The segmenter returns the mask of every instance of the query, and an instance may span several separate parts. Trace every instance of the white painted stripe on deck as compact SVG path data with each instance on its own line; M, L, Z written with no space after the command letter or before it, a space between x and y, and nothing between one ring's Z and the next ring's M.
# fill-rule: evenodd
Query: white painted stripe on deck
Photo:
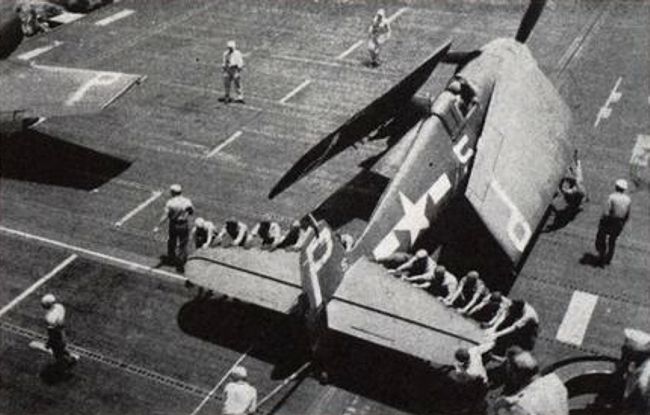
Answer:
M145 201L132 210L128 213L121 219L115 223L115 226L118 227L122 226L123 224L145 208L150 204L156 200L161 196L163 192L159 191L153 191L151 196Z
M228 378L232 372L234 368L238 366L248 355L252 349L250 346L249 348L231 367L228 371L219 381L211 391L206 395L202 401L194 410L190 415L196 415L203 407L216 393L222 385Z
M217 146L208 153L207 153L205 157L209 158L213 156L219 152L224 148L243 134L243 131L239 130L238 131L234 133L227 139L224 142Z
M131 9L126 9L105 18L96 22L95 25L100 26L105 26L119 20L127 17L134 13L135 13L135 11Z
M40 236L9 228L0 225L0 231L12 235L39 242L75 252L80 255L101 259L128 268L126 269L136 270L183 281L187 279L181 275L148 266L95 251Z
M611 91L605 103L599 110L597 117L593 126L595 128L597 127L602 119L606 119L610 117L612 112L611 104L619 101L623 94L617 91L622 81L622 77L619 77Z
M353 52L360 46L365 42L363 40L359 40L350 47L345 51L335 58L338 60L342 60L343 59Z
M341 60L343 59L353 52L365 42L363 40L359 40L351 46L345 51L336 57L337 60ZM391 23L409 9L408 7L400 8L400 9L392 15L385 20L389 23Z
M63 42L59 41L55 41L51 44L46 46L40 47L35 49L21 54L17 56L18 59L25 61L30 60L55 48L61 45Z
M582 344L588 326L592 315L598 300L598 296L586 292L578 291L574 291L567 310L555 338L561 342L578 346Z
M304 81L298 86L288 94L279 101L280 104L284 104L290 99L294 96L311 83L311 80L308 79Z
M71 255L53 269L46 275L40 279L22 293L8 304L0 310L0 318L9 311L44 284L56 275L66 267L78 257L76 254Z

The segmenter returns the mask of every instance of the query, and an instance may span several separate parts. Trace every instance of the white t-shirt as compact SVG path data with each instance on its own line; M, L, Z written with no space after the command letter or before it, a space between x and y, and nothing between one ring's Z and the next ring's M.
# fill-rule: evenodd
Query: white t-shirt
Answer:
M255 388L243 381L236 382L231 382L226 385L224 391L225 396L222 415L238 415L251 414L256 410L257 402L257 392Z

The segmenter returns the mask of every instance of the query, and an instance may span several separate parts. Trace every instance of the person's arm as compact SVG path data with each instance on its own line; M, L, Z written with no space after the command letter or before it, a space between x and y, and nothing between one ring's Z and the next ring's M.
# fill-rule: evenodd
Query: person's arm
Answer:
M445 284L448 290L449 294L441 300L444 302L447 303L448 301L451 297L457 290L458 284L456 277L452 276L448 277L450 278L445 278Z
M426 272L422 274L416 275L409 277L402 277L402 280L409 282L415 283L422 282L428 282L430 283L433 279L434 273L435 272L431 271L430 272Z
M527 306L523 315L523 316L516 321L511 325L499 331L494 333L494 337L497 338L509 334L513 332L517 329L522 327L526 325L529 320L537 320L536 312Z
M153 232L157 232L162 224L168 219L169 213L169 208L166 204L163 214L159 217L159 219L156 226L154 227Z
M205 242L202 247L207 247L211 246L212 243L215 238L216 232L215 225L210 222L208 225L207 237Z
M254 387L252 396L251 401L247 410L248 412L246 413L250 414L253 414L257 409L257 391Z
M223 240L227 232L226 225L225 223L215 238L215 242L216 244L220 244L224 241Z
M490 300L490 296L485 296L480 303L469 309L466 313L467 315L471 315L481 310L488 304Z
M465 313L477 303L481 297L482 293L483 295L484 287L482 286L478 287L477 285L477 287L474 291L473 295L469 302L460 310L461 313ZM486 295L487 298L490 295Z
M412 284L413 286L418 288L425 289L425 290L429 288L430 287L432 283L429 281L421 283L416 283Z
M508 316L508 312L510 304L507 300L506 302L504 297L494 317L489 321L483 324L483 327L488 328L495 328L499 326L506 318Z
M247 235L248 234L246 225L240 222L238 228L238 233L236 238L233 242L233 246L234 245L238 246L239 245L243 242Z
M462 278L456 288L456 290L444 299L443 302L446 305L451 305L460 295L466 283L466 278Z

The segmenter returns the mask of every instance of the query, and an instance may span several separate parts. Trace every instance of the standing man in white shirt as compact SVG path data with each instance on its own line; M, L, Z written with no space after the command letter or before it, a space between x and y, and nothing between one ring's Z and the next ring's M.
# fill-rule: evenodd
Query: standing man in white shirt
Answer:
M169 225L167 252L167 258L169 262L174 264L181 273L184 269L188 254L187 249L190 233L190 217L194 212L194 208L192 202L187 198L182 195L182 187L178 184L173 184L170 188L171 197L167 202L163 213L159 220L158 226L154 227L154 232L158 231L161 224L168 219Z
M384 9L379 9L376 14L368 30L369 36L367 45L370 58L370 65L376 67L380 65L379 55L381 46L391 37L391 30L389 22L386 18Z
M257 408L257 390L246 381L247 373L246 369L241 366L235 366L231 372L232 381L227 384L224 389L224 402L222 412L223 415L245 415L254 413Z
M46 347L50 349L55 360L56 369L62 373L69 374L72 367L77 361L68 351L64 332L66 312L65 307L56 299L54 295L48 293L41 298L41 305L46 311L44 318L46 324L48 336Z
M595 245L599 255L599 264L602 266L610 263L614 254L616 242L629 218L631 205L631 199L626 193L628 185L626 180L620 179L615 182L615 192L609 195L599 222Z
M225 103L233 102L233 100L230 93L232 84L234 83L235 89L235 95L234 102L239 103L244 103L241 81L241 73L244 66L243 55L236 47L236 42L232 40L227 42L227 50L224 52L222 65L224 80L225 95L219 100Z

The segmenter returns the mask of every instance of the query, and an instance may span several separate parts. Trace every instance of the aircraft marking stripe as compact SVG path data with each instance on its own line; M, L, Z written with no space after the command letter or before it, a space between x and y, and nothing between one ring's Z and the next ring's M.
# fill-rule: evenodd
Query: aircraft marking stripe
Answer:
M38 48L32 50L21 54L16 57L20 60L26 61L34 58L55 48L64 43L60 41L54 41L52 44Z
M76 254L72 254L63 261L43 277L33 284L8 304L0 310L0 317L4 316L5 314L21 302L27 297L55 276L61 271L65 268L71 263L78 257Z
M376 259L380 259L385 258L389 256L395 252L400 247L400 243L393 231L392 231L377 245L373 251L373 255Z
M151 196L145 201L128 213L121 219L115 223L115 227L120 227L127 221L144 209L150 204L159 198L164 192L158 191L153 191Z
M295 88L285 96L279 101L280 104L284 104L312 82L308 79L304 81L301 84Z
M578 291L574 291L567 310L558 330L556 337L560 342L571 344L577 346L581 346L589 323L598 300L598 296L586 292Z
M243 130L238 130L229 137L222 143L218 145L213 149L206 154L204 157L209 158L213 156L219 152L224 148L243 134Z
M95 25L100 26L105 26L112 23L116 21L127 17L134 13L135 13L135 11L131 9L126 9L105 18L96 22Z
M432 199L436 204L445 196L452 186L447 174L445 173L436 180L436 181L431 187L427 193Z
M153 274L183 281L187 279L181 275L167 271L158 269L131 261L94 251L44 237L8 228L0 225L0 231L12 235L54 246L72 251L87 256L97 258L126 267L128 269L133 269Z

